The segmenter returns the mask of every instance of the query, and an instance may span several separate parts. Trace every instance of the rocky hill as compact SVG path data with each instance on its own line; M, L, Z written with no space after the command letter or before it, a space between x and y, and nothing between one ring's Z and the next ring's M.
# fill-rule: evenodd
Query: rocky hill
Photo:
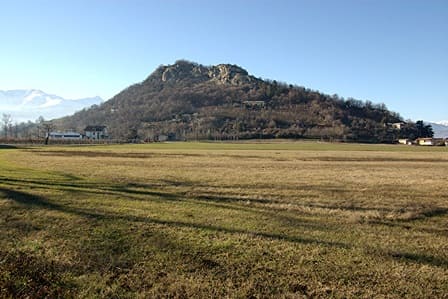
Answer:
M269 80L263 80L250 75L247 71L237 65L223 64L212 66L205 66L187 61L181 60L172 65L158 67L146 80L127 88L108 101L101 104L56 121L60 129L74 128L79 130L88 125L107 125L111 136L118 139L129 139L152 140L163 134L174 140L209 139L285 138L314 138L348 140L368 142L390 142L400 136L399 132L391 127L391 123L402 121L401 117L396 113L389 111L384 104L375 104L352 99L344 99L335 95L331 96L309 89Z

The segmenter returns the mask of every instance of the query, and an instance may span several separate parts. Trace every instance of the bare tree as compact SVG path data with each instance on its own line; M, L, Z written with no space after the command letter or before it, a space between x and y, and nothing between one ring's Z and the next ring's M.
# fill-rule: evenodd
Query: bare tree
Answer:
M15 140L16 139L20 138L19 137L19 123L16 121L14 124L13 132Z
M50 134L54 129L55 128L54 124L50 121L44 121L42 124L42 128L45 133L45 144L47 145L49 142Z
M5 114L5 112L2 116L2 123L4 131L4 137L7 138L8 136L8 131L9 133L11 126L12 128L12 118L10 114Z
M42 128L45 121L44 117L43 116L39 116L36 120L35 122L37 125L37 139L40 139L41 137L41 128Z

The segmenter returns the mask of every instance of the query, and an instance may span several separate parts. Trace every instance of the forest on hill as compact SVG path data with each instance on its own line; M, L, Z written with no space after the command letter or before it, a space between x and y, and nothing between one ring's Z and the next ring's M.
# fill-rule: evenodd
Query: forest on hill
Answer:
M247 71L236 65L224 64L213 66L206 66L180 59L172 65L160 66L143 82L130 86L106 102L78 112L71 116L55 120L54 123L59 130L72 129L80 131L88 125L107 125L111 138L122 140L157 140L158 136L164 135L173 140L194 140L198 139L227 140L261 138L311 138L315 139L381 143L393 142L399 138L418 138L423 132L417 123L407 122L398 129L391 124L404 122L400 114L388 110L384 104L375 104L369 101L362 101L351 98L345 99L335 95L328 95L306 88L270 80L263 80L250 75Z

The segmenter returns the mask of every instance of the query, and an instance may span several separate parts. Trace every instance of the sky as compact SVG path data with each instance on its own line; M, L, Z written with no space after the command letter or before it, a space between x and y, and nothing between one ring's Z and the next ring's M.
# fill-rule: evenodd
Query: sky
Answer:
M254 76L299 85L328 94L385 104L390 109L401 114L406 119L436 121L448 119L448 1L442 0L192 0L0 0L0 90L23 89L38 89L67 98L99 96L107 100L128 86L143 81L160 65L172 64L179 59L185 59L205 65L228 63L240 65Z

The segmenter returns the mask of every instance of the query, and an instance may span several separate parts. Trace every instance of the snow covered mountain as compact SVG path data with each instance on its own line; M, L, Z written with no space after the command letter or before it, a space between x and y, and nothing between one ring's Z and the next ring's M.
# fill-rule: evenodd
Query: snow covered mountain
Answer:
M448 120L444 120L442 121L432 122L439 125L446 126L448 127Z
M439 138L448 138L448 121L439 121L435 122L426 122L432 126L434 133L434 137Z
M104 101L99 97L95 97L79 99L65 99L59 96L48 94L40 90L32 89L30 90L10 90L4 91L0 90L0 114L4 113L12 115L13 121L21 122L30 120L35 121L39 116L43 116L46 119L52 119L70 115L77 111L90 106L100 104Z

